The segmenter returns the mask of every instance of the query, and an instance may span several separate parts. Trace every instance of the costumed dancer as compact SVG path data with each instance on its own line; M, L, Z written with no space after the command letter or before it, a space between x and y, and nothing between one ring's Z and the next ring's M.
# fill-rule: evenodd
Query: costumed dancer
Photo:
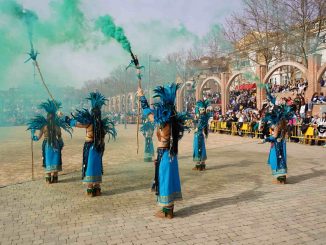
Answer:
M210 102L207 100L201 100L196 102L194 124L195 128L193 146L193 161L197 163L193 169L193 170L197 170L201 171L205 170L206 166L205 162L207 158L205 142L205 137L207 140L208 134L208 121L211 115L210 110Z
M41 139L44 135L44 139L42 145L42 150L43 166L45 169L46 176L45 179L48 184L54 183L58 183L58 172L62 171L62 157L61 153L64 143L62 139L61 128L63 129L71 135L72 131L71 127L64 120L60 118L60 112L57 110L61 108L61 103L57 101L52 101L48 100L40 104L39 108L45 110L47 114L46 117L40 114L35 117L28 122L28 130L31 130L32 140L37 141ZM38 131L38 135L34 135L36 131Z
M263 121L267 123L270 127L272 132L271 132L270 136L265 138L263 142L270 142L271 146L269 155L268 160L268 164L270 165L274 179L273 182L279 184L286 184L287 168L287 164L286 141L285 137L287 130L287 126L288 120L293 119L294 111L292 107L285 104L275 105L276 99L271 95L267 88L267 94L273 106L265 114Z
M76 114L72 114L73 119L66 117L66 120L71 126L79 128L85 128L86 130L85 142L83 150L82 179L85 184L87 184L87 196L97 196L101 195L101 189L100 184L102 181L103 168L102 159L105 148L105 135L108 134L110 139L111 135L115 139L117 133L114 126L114 123L107 118L102 118L101 111L102 106L105 105L106 99L103 95L97 92L92 92L87 99L91 102L91 110L86 109L76 110Z
M155 162L155 184L154 182L157 198L157 204L161 207L160 211L155 214L156 217L165 218L173 218L174 210L174 202L178 200L182 199L181 187L178 166L178 145L179 141L182 137L185 130L189 128L185 127L185 122L188 118L186 114L177 113L175 105L176 92L179 87L179 84L172 83L171 85L159 86L154 89L154 98L159 98L158 102L154 103L154 108L151 110L142 90L138 88L138 93L143 111L143 115L148 118L150 122L154 122L157 127L157 135L158 141L157 154L157 158Z
M152 158L154 155L154 151L153 138L152 140L155 126L154 128L154 123L149 121L147 118L140 129L145 139L144 159L145 162L152 162Z

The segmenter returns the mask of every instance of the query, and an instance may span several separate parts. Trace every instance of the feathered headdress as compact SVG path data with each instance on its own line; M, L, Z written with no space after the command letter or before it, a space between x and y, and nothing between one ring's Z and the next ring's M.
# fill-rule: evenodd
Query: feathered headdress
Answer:
M266 84L265 86L267 98L274 106L276 103L276 97L273 96L270 91L268 86L270 85Z
M200 100L196 102L195 112L196 114L199 113L199 109L202 108L204 108L206 110L210 105L210 101L208 100Z
M175 105L176 94L177 90L180 86L181 85L174 83L170 83L172 84L161 86L159 86L154 89L154 94L153 98L159 98L160 100L154 103L154 112L155 124L157 125L161 125L161 126L170 121L171 116L175 114L176 114Z
M293 107L289 106L285 104L280 104L282 105L275 105L271 111L270 112L266 112L264 117L263 120L264 122L268 122L273 125L275 125L279 123L280 121L285 120L289 120L293 118L294 114L294 112Z
M276 105L276 98L271 94L269 90L268 85L266 85L266 87L267 99L273 104L273 108L269 111L265 113L265 115L263 119L264 122L268 122L269 124L274 125L278 124L280 121L285 120L289 120L293 118L294 114L294 108L286 104Z
M107 134L109 138L108 141L112 138L111 137L115 140L117 135L117 133L113 120L112 122L109 118L105 118L103 119L102 120L103 126L106 134Z
M164 104L174 105L176 96L176 93L180 86L180 84L172 83L169 85L159 86L154 89L154 94L153 98L160 98L160 102Z
M58 101L53 101L48 99L47 101L40 104L39 107L40 109L44 109L47 113L54 114L56 114L57 110L61 108L62 103Z
M91 107L93 108L97 108L101 109L103 105L107 104L106 103L106 99L107 100L101 93L97 92L91 92L88 98L85 99L88 99L91 103Z
M53 101L48 99L47 101L40 104L39 107L40 109L44 109L47 113L54 114L55 118L54 116L56 126L60 127L61 128L67 132L72 136L72 128L66 123L64 119L57 116L56 113L58 109L62 108L61 103L62 102L57 101ZM28 121L27 124L28 127L27 130L40 130L45 126L47 125L47 118L42 115L36 115L36 116Z
M141 131L143 135L145 135L147 131L151 130L154 131L155 127L154 123L150 122L151 121L148 121L144 122L140 129L140 131Z

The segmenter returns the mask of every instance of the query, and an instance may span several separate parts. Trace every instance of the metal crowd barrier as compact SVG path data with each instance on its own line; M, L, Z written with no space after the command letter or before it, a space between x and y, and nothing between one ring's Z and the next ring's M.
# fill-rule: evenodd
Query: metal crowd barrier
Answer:
M304 134L302 131L302 125L296 125L291 127L293 127L293 129L288 131L291 131L289 132L288 133L288 138L289 140L293 139L297 139L300 143L306 144L310 144L313 142L318 142L318 141L326 143L326 138L322 138L318 137L318 133L317 126L315 125L310 125L305 132Z
M244 135L253 137L258 138L262 133L261 129L253 130L252 123L244 123L243 122L241 126L238 122L227 122L223 121L211 120L209 127L210 131L214 133L218 132L219 133L227 133L231 135ZM304 134L301 129L302 125L294 125L288 130L287 137L287 141L293 141L297 140L300 143L306 144L310 144L313 142L326 142L326 138L318 138L318 132L316 126L309 126Z

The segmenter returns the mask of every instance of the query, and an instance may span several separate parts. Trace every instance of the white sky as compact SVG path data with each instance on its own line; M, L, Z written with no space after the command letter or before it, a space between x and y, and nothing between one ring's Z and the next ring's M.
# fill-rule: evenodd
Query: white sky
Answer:
M177 28L183 25L191 32L199 37L205 35L213 24L223 24L224 19L234 10L239 10L241 7L241 0L136 0L81 0L82 3L81 7L84 13L89 20L93 20L102 15L108 14L114 17L116 23L124 28L127 36L130 40L134 48L135 52L150 52L153 56L162 57L169 53L191 44L191 40L177 39L172 39L165 36L165 33L173 28ZM54 47L46 47L46 50L41 50L37 47L41 54L39 60L44 70L44 77L50 77L57 76L58 80L66 84L68 79L71 85L80 87L85 81L96 78L103 78L108 76L110 71L118 65L129 63L129 58L119 46L113 43L103 46L99 46L100 50L76 50L67 45L62 45ZM50 9L49 4L52 0L16 0L26 8L34 10L42 20L50 17ZM16 68L9 72L10 81L16 81L16 84L12 82L8 83L8 87L17 85L24 75L30 71L31 67L25 64L20 75ZM19 57L14 65L17 67L21 62ZM49 81L50 84L55 81Z

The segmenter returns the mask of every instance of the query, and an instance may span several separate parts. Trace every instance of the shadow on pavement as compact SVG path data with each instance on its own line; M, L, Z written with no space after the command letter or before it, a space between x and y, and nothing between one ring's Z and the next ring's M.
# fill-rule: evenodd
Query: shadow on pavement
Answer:
M208 165L206 171L216 170L219 169L231 167L247 167L252 164L254 163L251 161L245 160L241 160L241 161L237 163L233 163L225 164L221 165L209 166L209 164L206 165Z
M254 189L243 192L238 195L230 197L224 198L218 198L213 200L209 202L199 204L183 208L179 210L175 213L177 218L178 217L185 217L197 214L208 211L214 209L229 205L231 205L247 201L252 201L256 200L260 198L266 194L266 192L259 191L255 190L260 187L255 187Z
M294 184L307 180L318 177L325 175L326 175L326 170L316 170L313 168L311 168L312 173L308 173L300 175L295 176L291 176L288 178L287 179L287 183L290 184Z
M247 201L251 201L256 200L260 198L266 194L267 192L258 191L257 189L259 189L263 184L260 176L254 175L249 178L256 184L254 188L250 190L246 191L243 192L238 195L230 197L224 198L218 198L208 202L195 205L183 208L177 211L176 214L177 217L185 217L204 212L221 207L225 206L239 203Z
M126 186L118 189L112 188L114 189L107 189L104 191L102 193L103 196L107 196L119 194L125 193L133 191L140 190L148 189L148 192L150 192L150 183L148 184L142 184L130 186Z

